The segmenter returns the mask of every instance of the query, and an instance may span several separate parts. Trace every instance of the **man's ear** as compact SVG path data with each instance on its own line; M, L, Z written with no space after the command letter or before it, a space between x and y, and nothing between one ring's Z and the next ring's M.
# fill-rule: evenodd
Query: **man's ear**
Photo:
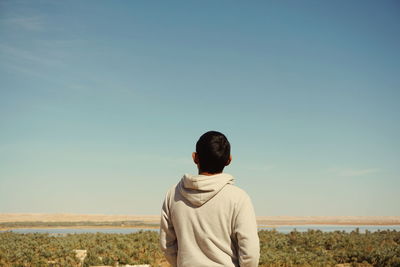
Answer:
M199 163L198 154L195 152L192 153L192 158L195 164L198 165Z
M232 159L232 155L230 155L228 160L225 165L226 166L227 166L231 163Z

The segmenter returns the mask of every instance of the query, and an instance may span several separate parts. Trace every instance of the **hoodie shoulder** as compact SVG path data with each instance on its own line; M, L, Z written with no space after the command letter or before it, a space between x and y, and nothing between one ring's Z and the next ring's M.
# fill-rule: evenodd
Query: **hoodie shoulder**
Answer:
M176 185L171 186L167 191L165 195L164 202L170 203L172 199L173 200L175 196L175 194L176 188L178 184L174 184Z
M237 186L232 184L229 184L225 186L224 191L237 197L238 199L249 198L249 197L246 191Z

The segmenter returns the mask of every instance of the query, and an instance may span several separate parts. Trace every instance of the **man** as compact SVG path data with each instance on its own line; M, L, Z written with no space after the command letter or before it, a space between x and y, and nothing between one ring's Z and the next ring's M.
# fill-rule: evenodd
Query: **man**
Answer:
M234 179L231 175L222 172L224 167L230 164L232 158L230 154L230 144L224 134L215 131L211 131L202 135L196 145L196 151L191 155L198 168L198 175L184 175L180 182L168 191L162 207L160 237L161 247L169 263L173 266L183 267L218 266L240 266L253 267L258 266L259 256L259 243L256 220L253 207L249 196L241 189L233 185Z

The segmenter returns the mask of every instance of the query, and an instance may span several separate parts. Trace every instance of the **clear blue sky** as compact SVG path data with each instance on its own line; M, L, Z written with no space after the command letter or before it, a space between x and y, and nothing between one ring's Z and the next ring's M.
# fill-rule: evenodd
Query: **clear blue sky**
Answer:
M184 173L197 173L190 156L200 135L209 130L217 130L226 134L232 145L233 162L225 171L236 176L236 184L246 190L253 200L257 215L400 215L400 5L398 1L258 1L251 2L225 1L21 1L2 0L0 4L0 212L61 212L123 214L158 214L166 190L176 183Z

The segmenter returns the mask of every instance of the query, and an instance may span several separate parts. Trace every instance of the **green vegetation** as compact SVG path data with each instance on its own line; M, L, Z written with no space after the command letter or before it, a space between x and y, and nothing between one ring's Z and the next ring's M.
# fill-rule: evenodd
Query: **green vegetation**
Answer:
M87 256L83 264L84 266L97 265L136 264L149 264L153 266L168 266L159 248L159 234L153 230L129 234L74 234L62 235L40 234L21 234L10 232L0 233L0 266L8 267L13 266L80 266L79 261L75 256L73 249L87 249ZM394 231L383 231L362 233L355 231L350 233L340 232L324 232L317 230L310 230L304 233L294 231L288 234L279 233L273 230L268 232L264 230L259 232L261 248L260 266L270 267L309 266L334 266L338 264L348 263L352 266L366 267L371 266L389 266L400 267L400 232Z
M121 264L143 264L147 263L153 266L163 266L164 259L158 245L159 234L153 230L129 234L106 234L102 233L90 234L78 234L56 235L32 233L28 234L21 234L10 232L6 232L0 233L0 266L8 267L9 266L58 266L62 267L73 266L79 266L79 261L75 256L74 249L83 249L87 250L87 256L84 262L84 266L97 265L116 265L117 262Z
M400 232L394 231L382 231L361 233L357 230L350 233L337 231L333 232L323 232L319 230L309 230L306 232L301 232L293 231L288 234L283 234L276 231L259 231L261 250L260 265L272 267L297 266L333 266L340 264L348 263L352 266L366 267L369 266L391 266L400 267Z

